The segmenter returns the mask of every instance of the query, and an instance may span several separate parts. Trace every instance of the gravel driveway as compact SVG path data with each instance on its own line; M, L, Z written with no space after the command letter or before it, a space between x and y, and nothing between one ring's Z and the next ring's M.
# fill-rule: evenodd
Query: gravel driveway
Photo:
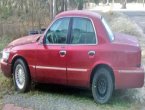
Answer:
M16 93L4 96L4 103L10 103L23 107L29 107L34 109L35 110L98 110L102 109L115 110L129 110L127 109L133 110L137 110L135 109L141 110L145 101L142 97L142 92L140 92L145 90L143 88L138 90L139 89L127 90L123 90L115 91L115 92L112 99L109 104L104 105L96 104L93 100L93 98L91 94L91 91L81 89L66 87L62 86L44 85L42 85L41 84L37 86L34 91L29 92L31 93L23 94L18 94ZM135 106L129 106L133 104Z

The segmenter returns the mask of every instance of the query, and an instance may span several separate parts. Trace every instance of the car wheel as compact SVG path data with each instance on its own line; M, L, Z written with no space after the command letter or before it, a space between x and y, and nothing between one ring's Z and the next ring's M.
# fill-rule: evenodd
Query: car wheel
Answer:
M112 78L109 70L105 68L101 68L97 70L93 78L92 83L92 92L94 99L96 103L100 103L103 104L108 102L112 95L114 87L113 80Z
M13 71L13 77L15 88L18 92L23 93L29 91L30 87L30 77L28 69L26 65L22 59L18 59L14 64Z

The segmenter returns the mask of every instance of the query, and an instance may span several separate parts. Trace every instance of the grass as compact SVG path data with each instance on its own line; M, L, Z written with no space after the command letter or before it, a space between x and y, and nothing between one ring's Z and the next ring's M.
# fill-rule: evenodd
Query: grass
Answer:
M144 36L142 29L133 21L132 21L128 18L129 17L121 13L113 12L108 12L106 13L102 13L100 14L104 16L102 17L105 17L109 24L113 32L117 32L124 33L135 36L139 39L139 38Z
M2 97L4 96L2 95L9 94L12 92L13 88L12 83L12 79L9 79L4 76L0 70L0 99L4 98ZM1 99L0 101L1 103Z
M3 101L2 100L4 95L8 94L12 94L13 91L14 93L13 89L14 91L12 83L12 79L9 79L5 77L4 76L1 71L0 69L0 110L2 109L2 105Z
M126 91L128 90L115 91L111 100L108 104L102 104L104 105L96 104L93 100L93 98L91 94L91 91L82 90L73 88L68 88L60 86L53 86L55 87L48 85L40 85L36 86L35 90L31 90L29 93L25 94L17 94L14 90L12 84L12 80L10 79L5 78L0 71L0 103L4 102L7 103L13 103L17 105L27 107L31 107L35 109L39 109L41 108L44 110L43 107L47 107L49 109L55 109L55 110L59 109L68 110L68 109L73 110L92 110L96 109L100 110L132 110L141 109L142 105L140 104L138 99L133 99L132 96L136 95L136 90L132 90ZM124 33L133 35L137 37L140 42L142 49L144 49L145 48L143 44L144 38L143 39L144 36L142 31L134 22L130 21L130 19L122 14L109 12L110 13L101 13L106 19L114 32L122 32ZM0 39L0 51L11 41L15 38L12 37L4 36Z
M47 85L39 85L37 86L36 86L35 90L33 90L26 94L18 94L8 95L5 99L7 98L7 102L16 104L17 105L24 107L31 107L37 109L35 110L39 110L41 108L43 110L47 109L46 108L51 110L52 109L58 110L59 109L66 110L70 109L71 110L95 110L93 109L100 110L135 110L140 108L140 105L131 101L129 98L122 97L125 93L126 95L126 91L116 91L111 100L109 104L105 104L101 105L102 104L96 104L93 100L93 98L91 94L91 91L84 90L73 88L61 86ZM44 106L45 108L45 109L43 108ZM133 108L132 106L133 104Z

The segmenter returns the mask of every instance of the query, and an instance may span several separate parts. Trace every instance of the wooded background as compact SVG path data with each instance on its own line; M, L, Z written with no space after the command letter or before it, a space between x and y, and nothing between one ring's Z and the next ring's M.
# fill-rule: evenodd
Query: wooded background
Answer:
M117 2L122 4L122 8L125 8L127 2L139 2L144 3L144 0L0 0L0 37L5 36L3 35L12 36L17 36L15 37L26 35L28 31L32 30L39 29L47 27L50 22L55 16L57 14L63 11L75 9L81 10L88 7L90 3L95 4L97 7L98 3L103 3L107 5L108 5L109 1L110 3Z

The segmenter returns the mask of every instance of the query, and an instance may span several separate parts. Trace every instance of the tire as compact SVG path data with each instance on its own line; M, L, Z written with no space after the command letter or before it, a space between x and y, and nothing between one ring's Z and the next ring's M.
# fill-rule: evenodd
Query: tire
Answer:
M16 91L21 92L19 93L24 93L29 91L30 90L30 86L31 84L29 71L27 67L27 66L22 59L17 59L15 63L14 62L13 71L13 80Z
M102 104L107 103L110 99L112 95L114 88L113 80L111 76L110 71L106 68L100 68L97 70L96 71L92 81L92 92L95 102L98 103Z

